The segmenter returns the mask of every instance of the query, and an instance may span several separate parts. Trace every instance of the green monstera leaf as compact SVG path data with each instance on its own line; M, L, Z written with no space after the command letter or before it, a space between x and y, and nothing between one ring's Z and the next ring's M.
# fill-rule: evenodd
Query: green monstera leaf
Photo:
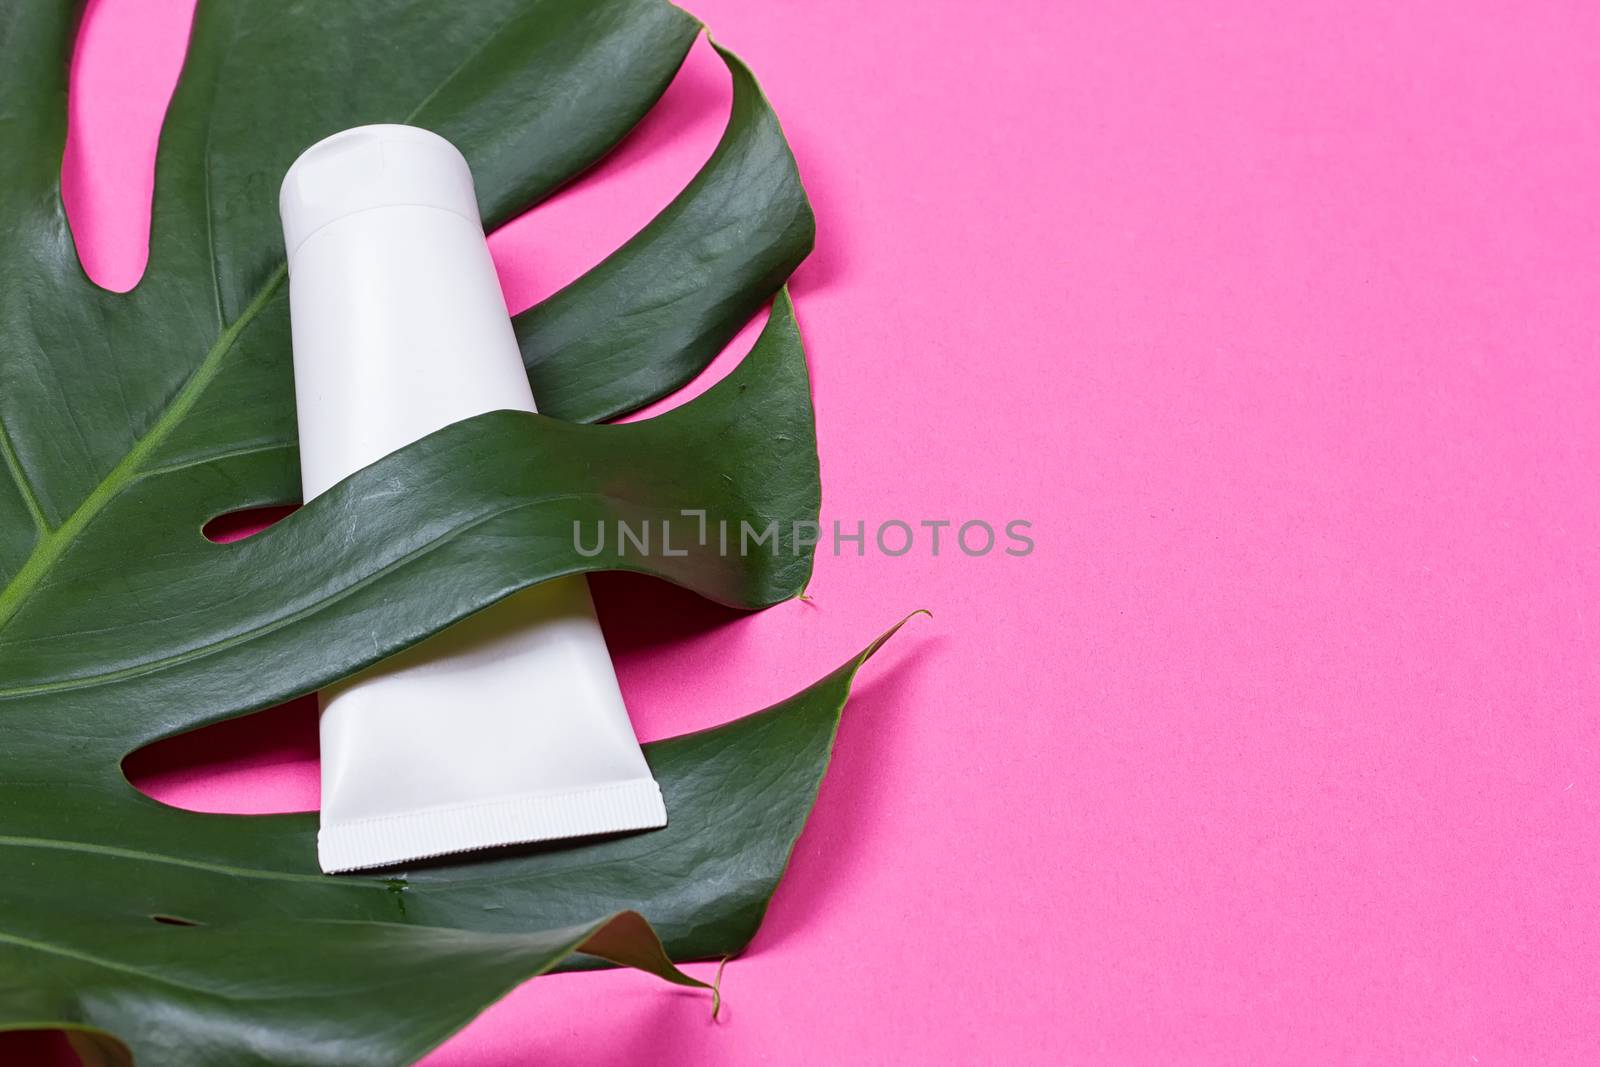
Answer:
M218 546L200 532L216 514L298 498L284 266L274 198L278 178L301 148L347 125L402 121L437 129L463 149L475 171L483 217L492 225L537 202L603 156L656 101L701 29L689 15L655 0L480 0L469 5L378 0L316 7L259 0L202 0L158 155L149 270L132 293L110 294L87 281L77 261L58 189L75 6L55 0L15 0L0 9L0 659L0 1029L64 1027L95 1057L157 1065L406 1063L437 1043L517 980L554 968L623 963L692 985L668 960L734 954L752 938L817 790L852 675L873 648L790 701L716 729L646 747L672 819L662 831L428 864L386 876L321 876L314 863L315 815L236 817L172 810L133 790L120 769L127 754L161 739L273 705L350 675L533 583L591 569L628 569L662 577L727 604L754 610L801 593L812 553L797 531L818 516L818 464L803 351L783 282L810 248L814 225L787 144L749 72L725 50L735 98L724 140L696 178L649 226L587 275L516 321L542 415L496 412L448 428L364 470L254 539ZM587 559L572 541L573 522L660 522L690 508L780 534L772 552L630 555L620 542ZM749 357L714 389L659 418L622 426L588 425L662 397L693 376L768 299L773 313Z

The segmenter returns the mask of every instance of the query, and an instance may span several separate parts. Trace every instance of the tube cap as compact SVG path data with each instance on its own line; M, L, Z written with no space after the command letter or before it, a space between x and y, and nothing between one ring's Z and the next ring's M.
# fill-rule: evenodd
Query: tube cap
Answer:
M346 216L372 208L404 205L433 207L455 213L481 226L470 169L462 154L448 140L422 128L393 124L355 127L325 138L304 151L287 171L280 190L279 207L290 264L302 243L320 228Z

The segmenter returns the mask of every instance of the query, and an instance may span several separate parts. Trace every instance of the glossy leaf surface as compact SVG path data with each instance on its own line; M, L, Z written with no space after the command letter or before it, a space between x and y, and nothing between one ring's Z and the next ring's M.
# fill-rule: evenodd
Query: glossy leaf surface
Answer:
M655 574L730 605L759 609L800 593L812 562L794 527L815 520L820 493L804 354L782 281L811 247L812 218L782 133L749 73L727 52L735 103L721 146L693 183L645 230L585 277L517 319L542 416L497 412L446 429L364 470L257 538L218 546L200 534L215 514L298 497L285 278L275 203L278 177L301 149L334 130L369 122L414 122L450 137L472 163L486 223L504 221L581 173L627 133L665 88L700 28L681 10L649 0L490 0L465 6L399 2L312 6L202 0L158 155L149 270L130 294L105 293L82 275L60 200L68 62L77 14L71 4L22 0L0 10L0 495L0 1028L68 1027L106 1055L162 1064L408 1063L523 976L603 958L687 982L665 959L735 953L753 934L817 789L855 662L783 705L710 731L647 747L671 812L666 830L574 845L515 850L376 876L322 877L314 863L315 816L232 817L175 811L138 794L121 775L121 759L142 745L309 692L415 643L513 591L560 574L615 567ZM578 551L572 524L659 523L688 509L780 534L776 549L728 554L689 542L681 555ZM770 323L744 364L705 395L659 418L620 427L581 425L644 405L686 381L776 292Z

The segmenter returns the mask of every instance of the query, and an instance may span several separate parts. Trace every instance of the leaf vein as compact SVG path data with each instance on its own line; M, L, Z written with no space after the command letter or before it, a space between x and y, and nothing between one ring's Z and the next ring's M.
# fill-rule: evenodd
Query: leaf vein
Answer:
M40 503L22 467L10 436L9 430L0 421L0 453L3 453L10 475L21 495L38 532L43 535L49 535L51 528L43 513Z
M383 565L364 577L300 610L282 616L227 638L158 659L150 660L113 671L0 690L0 699L4 699L85 688L127 679L196 660L227 650L318 614L336 605L392 572L425 556L462 535L501 516L532 507L544 506L552 501L573 498L581 494L566 493L538 497L488 512L471 522L452 529Z
M169 986L211 996L219 996L217 992L202 986L192 984L139 967L86 953L0 931L0 941L45 954L58 956L110 970L138 976Z
M371 888L382 884L351 877L331 878L327 876L252 868L245 868L149 852L132 848L22 836L0 835L0 847L32 848L59 851L80 852L182 867L235 876L285 881L313 882L330 885L347 885Z
M85 526L127 485L139 477L142 464L184 418L213 379L244 329L257 317L287 276L286 268L280 265L241 314L219 337L150 428L62 524L38 541L31 555L0 595L0 629L9 622Z

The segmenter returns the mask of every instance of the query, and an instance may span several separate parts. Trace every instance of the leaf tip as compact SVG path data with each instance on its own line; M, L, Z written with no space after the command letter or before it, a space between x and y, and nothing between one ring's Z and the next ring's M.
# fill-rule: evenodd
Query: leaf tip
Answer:
M919 608L908 614L875 639L863 652L859 658L858 663L863 663L869 659L903 627L915 617L922 615L932 619L933 615L930 609Z

